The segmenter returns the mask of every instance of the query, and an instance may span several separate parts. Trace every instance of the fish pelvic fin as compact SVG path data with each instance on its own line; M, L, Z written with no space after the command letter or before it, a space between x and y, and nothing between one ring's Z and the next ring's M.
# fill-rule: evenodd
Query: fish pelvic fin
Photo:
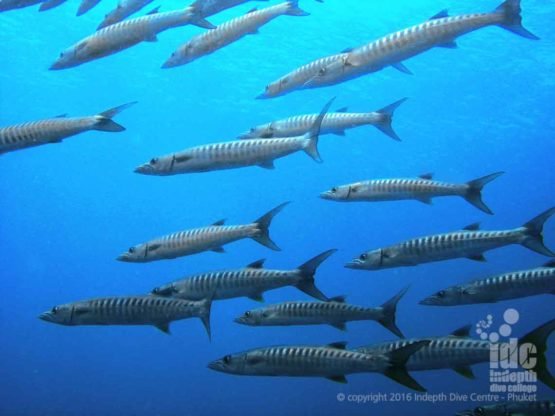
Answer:
M403 334L397 326L396 321L396 312L398 303L403 296L405 295L409 288L406 287L393 297L381 306L383 313L382 317L378 321L380 324L400 338L404 338Z
M111 119L121 112L137 103L136 100L135 102L131 102L102 112L97 115L97 121L93 127L95 130L111 132L120 132L125 130L126 128Z
M390 365L384 372L385 375L398 383L416 391L425 392L426 389L410 376L406 368L406 364L411 356L422 348L430 344L431 341L427 340L422 340L389 352L387 354L390 361Z
M495 9L494 13L499 13L504 16L504 20L498 25L501 27L515 34L531 40L539 40L539 37L538 37L526 29L522 24L520 0L507 0Z
M546 256L555 257L555 253L545 246L543 238L543 228L546 221L555 214L555 207L552 208L544 212L528 222L524 226L524 235L525 237L521 244L533 251Z
M271 240L269 232L269 228L273 219L285 206L289 204L289 202L284 202L286 203L281 204L270 211L255 221L255 225L256 223L259 233L252 237L256 241L261 244L271 249L277 251L282 250Z
M322 123L334 100L335 100L335 96L326 104L315 121L306 135L308 142L304 150L309 156L317 162L321 163L322 161L318 149L318 141Z
M317 268L328 258L338 250L332 249L318 255L304 263L297 268L301 277L301 279L296 286L297 288L310 296L322 301L330 301L330 299L317 288L315 284L315 278L314 278Z
M481 192L485 185L491 182L503 174L505 172L498 172L470 181L467 184L467 193L463 196L465 200L480 210L488 214L493 215L493 213L489 207L483 202Z
M401 141L401 140L394 130L392 126L393 117L395 112L399 106L405 102L408 98L405 97L377 111L384 119L374 126L391 138L397 141Z
M552 389L555 390L555 378L549 371L547 364L546 354L547 350L547 341L549 337L555 330L555 319L546 323L529 333L519 340L519 345L522 346L526 344L531 344L535 346L536 350L535 359L536 357L536 366L532 369L537 375L539 380Z
M288 2L288 9L286 13L285 12L286 15L295 16L308 16L311 14L301 9L298 5L299 0L291 0L289 1Z

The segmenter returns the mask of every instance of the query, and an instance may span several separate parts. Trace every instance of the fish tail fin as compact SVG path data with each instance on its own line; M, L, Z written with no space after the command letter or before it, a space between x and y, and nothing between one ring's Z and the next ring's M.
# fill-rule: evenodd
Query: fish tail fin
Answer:
M524 226L524 239L521 244L533 251L546 256L555 257L555 253L545 246L543 238L543 228L546 221L555 214L555 207L552 208L544 212L528 222Z
M331 300L316 287L314 278L317 268L328 258L338 250L332 249L318 255L299 266L298 269L302 278L296 287L310 296L323 301L328 301Z
M324 107L313 124L309 131L305 136L308 140L308 143L304 149L305 152L313 159L317 162L322 162L318 149L318 141L322 123L329 109L335 98L332 98Z
M468 202L480 210L488 214L492 215L493 213L489 207L483 202L481 192L485 185L489 183L497 178L505 172L497 172L471 181L470 180L467 184L468 187L467 192L464 197Z
M538 37L526 29L522 24L522 18L521 13L520 0L506 0L501 5L496 8L494 12L502 14L504 16L504 20L498 25L501 27L511 32L528 39L537 40L540 38Z
M407 371L406 364L411 356L425 346L429 345L430 341L428 340L423 341L419 341L394 350L387 353L389 360L389 367L384 371L384 375L401 384L411 389L422 392L427 390L417 382Z
M551 320L529 333L519 340L519 345L523 346L526 344L532 344L536 350L534 356L536 360L536 366L532 369L537 375L539 380L543 382L546 385L555 390L555 378L549 371L546 358L547 346L547 341L549 337L555 330L555 320Z
M392 298L381 306L383 313L382 317L378 321L380 324L400 338L404 338L403 334L397 326L396 321L396 312L398 303L408 290L407 286Z
M138 102L131 102L102 112L97 115L97 121L94 127L95 130L111 132L120 132L125 130L125 128L111 119L116 116L116 115L128 108L137 103Z
M393 103L376 112L383 116L383 120L374 126L388 136L397 141L401 141L401 140L394 130L392 126L393 117L395 112L400 105L405 102L408 98L404 98Z
M269 232L269 228L273 219L289 202L284 202L286 203L281 204L270 211L255 221L256 226L257 225L259 232L258 234L252 237L256 241L261 244L271 249L277 251L282 250L271 240Z
M288 3L288 9L286 13L286 15L295 16L308 16L311 14L301 9L298 5L299 0L289 0Z
M210 321L211 309L213 298L211 297L209 298L204 300L203 303L201 311L199 317L201 319L202 323L206 330L209 339L211 342L211 326Z

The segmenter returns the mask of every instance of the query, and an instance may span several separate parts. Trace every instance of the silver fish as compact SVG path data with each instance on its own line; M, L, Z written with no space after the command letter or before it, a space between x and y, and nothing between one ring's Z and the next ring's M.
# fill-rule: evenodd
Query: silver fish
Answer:
M346 330L346 323L353 321L373 320L378 322L399 337L404 337L396 324L396 316L397 304L408 289L406 288L380 307L371 308L346 304L343 296L331 298L328 302L309 302L303 301L279 303L248 311L241 316L235 319L236 323L252 326L279 326L302 325L315 325L326 324L342 330Z
M200 301L189 301L180 299L164 298L146 295L142 296L107 297L75 302L56 306L49 311L43 313L38 317L45 321L67 326L88 325L152 325L164 332L170 334L169 326L172 321L196 317L200 318L210 338L211 334L210 327L210 318L211 300L207 299Z
M223 245L242 239L250 238L273 250L280 251L279 247L270 239L269 228L273 218L289 203L285 203L276 207L254 222L249 224L228 226L224 225L224 220L219 221L210 226L173 233L132 247L126 252L120 255L116 260L127 262L142 263L165 259L173 259L207 251L224 252Z
M258 166L268 169L274 169L274 160L301 151L305 152L316 161L321 161L317 146L322 121L333 100L331 100L324 108L309 132L302 136L284 138L266 139L240 140L204 145L187 149L183 151L151 159L151 161L140 166L135 169L136 173L148 175L166 176L175 174L203 172L252 166Z
M387 247L362 253L359 257L346 265L346 268L372 270L377 270L396 267L413 266L424 263L465 257L477 261L485 261L484 252L490 250L513 244L520 244L535 252L547 256L555 257L554 253L545 246L543 240L543 225L555 212L555 207L546 211L520 227L515 229L496 231L479 231L479 224L473 224L460 231L418 238Z
M162 66L162 68L169 68L184 65L202 57L210 54L250 34L257 34L259 28L276 18L283 15L296 16L305 16L309 15L298 7L298 0L292 0L259 10L254 9L244 15L228 21L218 26L214 29L203 33L194 37L179 47Z
M424 23L388 35L366 45L349 51L347 56L342 60L335 61L320 70L306 85L311 88L335 84L367 74L378 71L386 67L390 66L410 75L411 71L401 62L435 47L457 48L455 39L463 35L488 26L498 26L528 39L537 40L538 38L522 26L520 0L507 0L491 13L477 13L450 17L445 9Z
M213 370L225 373L239 375L262 376L315 377L323 377L335 382L346 383L345 375L356 373L378 372L409 388L419 391L426 391L406 371L405 364L412 354L427 345L429 341L423 341L388 353L368 354L345 350L346 343L341 342L330 344L326 346L316 346L296 345L259 348L231 355L227 355L221 359L211 362L208 367Z
M127 104L107 110L96 115L90 116L65 118L65 116L60 116L56 118L34 121L0 128L0 154L13 151L51 143L58 143L67 138L84 132L93 130L111 132L120 132L126 129L112 120L112 118L124 110L135 104L137 102L132 102Z
M284 95L293 91L307 88L311 88L308 83L316 77L324 69L337 62L342 62L348 58L348 54L344 53L340 53L315 60L296 69L267 85L264 92L256 97L258 99L272 98Z
M168 296L192 300L198 300L210 297L214 299L227 299L239 297L246 297L258 301L263 301L263 293L269 290L290 286L295 287L312 297L325 301L329 299L315 286L315 276L317 268L337 250L329 250L313 258L293 270L272 270L263 268L264 260L259 260L250 264L246 268L234 270L227 270L197 274L153 289L152 294L160 296Z
M388 179L370 180L334 187L319 196L324 199L342 202L357 202L364 201L369 202L407 200L416 200L428 204L432 204L432 198L448 196L460 196L475 207L488 214L494 214L483 201L481 192L484 186L500 176L504 172L498 172L493 174L461 184L442 182L432 180L432 174L422 175L418 178Z
M133 14L139 11L143 8L149 4L153 2L153 0L119 0L119 1L115 9L111 10L108 14L106 14L104 19L96 29L99 30L116 23L122 21Z
M550 261L542 267L526 270L502 274L482 279L474 280L466 284L452 286L441 290L425 299L419 304L433 306L452 306L467 305L485 303L493 303L510 299L514 299L545 294L555 294L555 261Z
M496 345L487 340L475 340L469 337L469 326L458 329L449 336L398 340L365 346L357 348L353 351L368 354L382 354L424 341L429 341L427 345L415 352L407 361L406 366L407 371L425 371L441 369L451 369L463 376L473 380L474 376L471 366L482 363L489 363L492 358L492 346ZM541 381L551 388L555 388L555 379L550 373L546 362L547 340L555 328L555 320L551 320L518 340L519 345L533 344L536 348L535 355L537 359L537 365L533 370ZM497 349L501 359L513 360L503 349Z
M516 402L510 402L494 404L477 407L472 410L468 410L456 413L456 416L551 416L555 415L555 400L549 401Z
M151 14L123 21L104 28L85 38L62 52L57 60L49 69L58 70L78 66L90 61L105 57L145 41L156 42L158 34L171 28L192 24L207 28L215 27L205 20L196 17L192 8Z
M343 108L334 113L327 113L323 120L321 130L321 134L333 134L344 136L346 130L366 125L372 125L387 135L395 140L400 141L400 139L393 129L392 124L393 117L396 110L407 98L404 98L377 111L368 113L348 113L347 108ZM242 140L260 138L290 137L305 134L310 128L318 116L317 114L296 116L253 127L247 132L238 137Z

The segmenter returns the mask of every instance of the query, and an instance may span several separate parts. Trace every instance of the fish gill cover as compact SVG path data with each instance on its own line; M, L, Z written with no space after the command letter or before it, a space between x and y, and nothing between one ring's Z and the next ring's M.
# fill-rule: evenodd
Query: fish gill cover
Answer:
M0 241L3 290L0 304L1 364L0 415L211 415L215 414L554 415L553 364L554 225L553 118L555 55L554 4L534 0L482 1L465 4L449 1L290 1L198 0L194 2L129 0L77 1L0 0L1 47L0 99Z

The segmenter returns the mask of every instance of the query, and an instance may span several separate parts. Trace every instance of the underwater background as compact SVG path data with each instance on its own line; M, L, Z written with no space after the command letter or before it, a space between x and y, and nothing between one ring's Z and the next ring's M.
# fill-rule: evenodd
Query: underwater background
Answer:
M466 324L474 324L489 314L500 318L507 307L518 309L521 319L514 330L521 335L554 317L553 298L548 295L493 304L443 308L420 306L418 301L444 287L496 273L537 267L548 259L516 245L487 253L488 263L458 260L373 272L344 269L343 264L363 251L418 236L456 230L479 220L485 230L517 227L555 204L554 131L553 105L555 97L555 3L539 0L522 1L524 25L542 39L535 43L493 26L459 38L457 50L438 48L404 62L415 75L410 77L391 68L329 88L300 91L270 100L254 100L265 85L302 64L424 21L446 7L454 14L490 11L499 1L394 0L385 2L353 0L300 1L311 17L279 17L253 35L186 66L165 70L159 67L176 47L204 29L188 26L162 32L157 43L143 43L115 55L64 71L47 71L61 50L91 33L116 1L103 0L95 9L77 19L75 1L41 14L36 6L0 14L0 121L2 126L68 113L72 116L91 114L134 100L140 103L116 118L128 131L114 136L94 131L61 143L3 155L0 159L0 272L3 284L0 305L0 414L12 416L43 415L211 415L215 414L316 415L447 415L471 406L459 403L399 403L359 404L338 401L336 395L410 391L379 374L351 374L347 386L316 378L238 377L207 370L207 363L226 354L260 346L286 344L322 344L347 340L351 348L395 338L376 322L351 322L346 333L328 326L259 328L237 325L231 320L260 304L245 298L214 302L212 313L213 340L210 344L198 319L173 322L171 337L151 327L67 327L44 324L36 316L57 304L101 296L148 293L153 287L197 272L242 267L262 257L269 268L293 268L328 248L340 249L317 271L316 284L329 296L346 294L350 303L377 307L409 284L410 290L400 303L396 321L407 337L445 335ZM348 106L350 111L375 111L403 97L410 97L395 114L394 127L403 142L395 142L371 126L348 130L346 137L321 136L319 148L325 163L317 164L301 152L276 162L276 170L252 168L168 177L152 177L133 174L135 166L159 155L196 145L232 139L254 125L297 114L316 113L334 95L336 108ZM274 221L270 234L283 251L275 253L248 239L227 246L225 255L211 252L174 260L139 264L115 262L116 256L133 244L175 231L207 225L225 217L231 225L250 222L285 200L293 202ZM433 171L437 180L463 182L500 170L507 173L484 189L484 199L496 216L487 216L459 198L440 198L431 207L415 201L341 204L319 199L319 193L340 184L375 178L410 177ZM431 392L488 392L488 364L475 366L476 380L467 380L450 370L412 373ZM215 25L268 3L251 2L208 18ZM292 287L265 293L266 303L309 298ZM546 245L555 248L555 220L545 227ZM186 6L181 1L154 1L165 11ZM554 336L548 354L551 371L555 371ZM552 398L550 390L540 384L539 399Z

